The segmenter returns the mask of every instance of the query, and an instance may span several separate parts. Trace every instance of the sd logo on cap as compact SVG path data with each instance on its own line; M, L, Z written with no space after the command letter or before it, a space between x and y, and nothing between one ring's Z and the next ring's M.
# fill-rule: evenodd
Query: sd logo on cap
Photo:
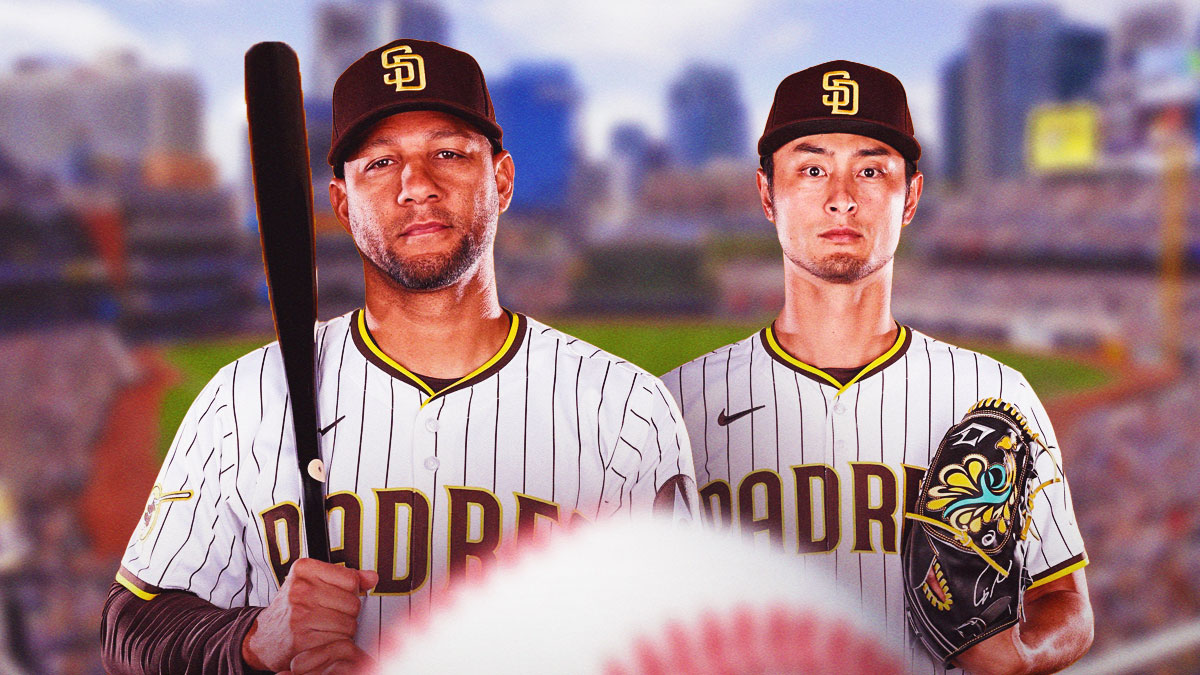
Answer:
M413 54L411 46L401 45L384 51L381 55L383 69L391 71L384 75L384 83L395 85L396 91L417 91L425 88L425 75L423 58L418 54Z
M476 127L492 144L497 152L502 146L502 130L496 121L493 107L483 74L476 60L466 53L435 42L416 40L396 40L366 54L344 71L335 84L333 95L333 123L331 148L327 158L335 176L341 178L344 160L372 124L388 115L411 110L435 110L458 116Z
M870 137L892 146L907 160L915 164L922 152L916 140L903 86L895 76L879 69L850 61L839 60L825 63L797 72L785 78L777 89L763 134L758 143L759 156L767 157L783 145L798 137L826 133L850 133Z

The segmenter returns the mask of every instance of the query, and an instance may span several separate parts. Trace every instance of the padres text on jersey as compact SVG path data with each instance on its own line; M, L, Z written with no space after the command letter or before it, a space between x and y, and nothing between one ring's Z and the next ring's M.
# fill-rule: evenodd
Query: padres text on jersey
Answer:
M796 359L779 346L771 327L681 366L662 378L680 405L692 442L704 520L717 528L728 528L794 555L803 568L829 577L867 621L884 629L906 648L911 672L946 672L912 636L905 625L899 548L906 510L914 504L924 473L944 433L977 401L993 396L1018 405L1048 447L1033 458L1040 480L1063 479L1061 456L1045 410L1021 374L984 355L950 345L900 325L897 340L885 354L844 380ZM1033 521L1023 554L1035 585L1047 583L1087 564L1065 478L1038 492L1032 510Z
M488 564L500 545L570 521L666 511L686 520L695 508L695 483L687 435L674 403L658 379L626 362L520 314L510 313L511 329L502 349L472 374L437 389L386 356L373 340L360 310L320 325L316 331L318 406L332 562L378 571L380 580L359 614L356 642L370 652L385 631L446 597L449 580ZM269 604L302 549L300 487L278 344L271 344L237 360L218 373L194 402L161 469L141 526L131 539L117 580L145 600L164 589L187 590L221 607Z

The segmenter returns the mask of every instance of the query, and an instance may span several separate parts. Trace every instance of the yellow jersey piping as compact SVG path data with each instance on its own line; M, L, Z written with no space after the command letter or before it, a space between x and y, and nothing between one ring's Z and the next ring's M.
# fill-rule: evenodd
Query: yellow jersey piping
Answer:
M837 397L855 383L879 370L883 366L898 356L902 350L906 348L911 339L911 330L900 324L896 341L890 348L863 368L852 378L844 384L825 371L800 361L783 349L774 335L773 324L763 329L763 341L772 355L793 367L819 380L837 388Z
M142 600L149 601L157 597L158 593L152 593L142 589L133 581L127 578L124 574L124 567L116 575L115 580L125 588Z
M425 406L438 396L455 389L486 373L514 352L522 336L525 323L522 316L509 310L504 310L510 321L509 331L500 349L490 358L476 369L445 387L436 391L427 383L383 352L375 342L365 322L365 311L360 309L353 318L356 341L364 347L379 361L427 394L420 405Z
M1076 571L1085 567L1089 562L1086 554L1080 554L1064 562L1068 563L1065 567L1056 570L1053 568L1047 571L1046 576L1034 580L1026 591L1051 582L1064 577Z

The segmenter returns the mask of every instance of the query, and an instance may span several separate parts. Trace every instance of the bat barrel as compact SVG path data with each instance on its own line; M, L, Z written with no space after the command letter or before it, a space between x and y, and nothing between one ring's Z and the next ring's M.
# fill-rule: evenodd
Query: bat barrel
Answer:
M299 67L295 52L283 42L263 42L253 46L246 54L246 96L253 175L260 222L266 221L287 223L296 228L312 219L312 188Z
M315 352L313 331L316 317L315 260L313 240L313 205L308 148L299 66L295 52L283 42L262 42L247 51L245 59L246 102L255 196L271 305L288 384L296 439L297 457L304 492L303 501L308 556L326 561L329 557L322 484L311 475L308 466L319 457L314 374Z

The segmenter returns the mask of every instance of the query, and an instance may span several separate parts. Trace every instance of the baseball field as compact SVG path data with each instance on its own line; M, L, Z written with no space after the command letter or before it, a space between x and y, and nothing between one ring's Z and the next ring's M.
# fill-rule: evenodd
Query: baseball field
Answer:
M718 347L743 338L760 329L763 324L755 323L688 321L674 320L663 322L599 319L575 319L549 322L556 327L641 366L655 375L662 375L678 365ZM161 411L159 451L165 454L175 431L193 399L220 367L272 340L273 336L177 343L166 350L166 358L182 377L166 394ZM966 343L965 346L987 354L1023 372L1044 401L1063 394L1094 388L1108 383L1114 375L1104 369L1082 359L1066 356L1028 353L991 345Z

